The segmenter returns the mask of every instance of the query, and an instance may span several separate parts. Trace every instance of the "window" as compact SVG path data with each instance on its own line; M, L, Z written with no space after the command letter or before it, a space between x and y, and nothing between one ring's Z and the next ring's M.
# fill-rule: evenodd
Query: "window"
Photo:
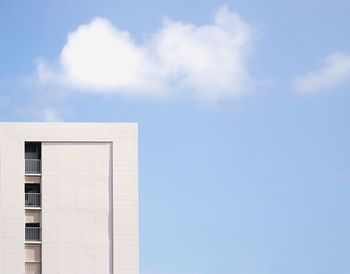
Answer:
M37 142L25 142L25 159L41 159L41 143Z
M25 184L25 193L40 193L40 184Z

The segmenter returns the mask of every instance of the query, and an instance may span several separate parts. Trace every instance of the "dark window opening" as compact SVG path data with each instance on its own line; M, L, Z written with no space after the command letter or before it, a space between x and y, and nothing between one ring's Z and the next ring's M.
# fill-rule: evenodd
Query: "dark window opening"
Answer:
M40 184L25 184L25 193L41 193L40 190Z
M41 159L41 143L39 142L25 142L25 159Z
M26 223L25 226L27 228L40 228L40 223Z

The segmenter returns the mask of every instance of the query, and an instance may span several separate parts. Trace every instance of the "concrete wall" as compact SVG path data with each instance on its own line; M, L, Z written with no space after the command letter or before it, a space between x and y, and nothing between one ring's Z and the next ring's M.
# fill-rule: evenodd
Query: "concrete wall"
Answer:
M112 273L113 238L112 234L113 224L111 215L113 211L111 200L112 183L111 176L110 156L112 152L110 143L43 143L42 148L42 229L43 237L42 246L43 256L42 265L43 273L57 274L62 273L69 274L82 273L87 274Z
M0 273L24 273L24 221L25 219L24 212L24 144L16 138L5 138L2 136L4 132L1 128L0 135L0 269L1 269Z
M127 123L0 123L0 269L3 274L24 273L25 250L24 245L24 159L24 141L32 141L62 143L66 142L107 143L111 146L109 163L111 168L110 174L112 185L110 196L112 200L112 213L109 217L113 225L108 240L113 243L109 259L112 264L113 273L110 269L88 273L111 274L138 274L138 187L137 124ZM43 247L50 243L45 241L45 234L54 238L54 231L50 227L50 223L58 216L46 211L43 203L43 226L47 225L43 232ZM49 195L49 191L46 187L45 175L49 174L45 172L42 182L43 193ZM106 206L101 211L102 225L106 226L105 216ZM102 250L106 250L105 245L105 236L101 236ZM74 219L75 214L71 216L59 216L60 219ZM95 150L102 153L105 160L106 152L105 148ZM52 158L47 163L55 160L50 152L45 154ZM45 267L46 256L43 250L43 263ZM65 187L76 182L72 181L66 182ZM46 200L45 204L49 207L54 205ZM102 191L100 198L105 197L106 192ZM85 253L81 258L86 258L91 255ZM73 265L77 262L80 258L74 258ZM96 171L95 176L103 176ZM105 161L101 168L107 167ZM52 149L57 149L57 145L53 145ZM58 273L53 266L53 273ZM70 153L64 149L63 154ZM43 274L52 274L48 271ZM101 223L97 219L96 224ZM96 231L104 230L104 227ZM53 169L43 166L49 170ZM87 238L85 234L83 241ZM61 274L70 273L66 271ZM47 150L48 145L44 144ZM82 265L83 261L77 264ZM102 183L106 179L101 179Z

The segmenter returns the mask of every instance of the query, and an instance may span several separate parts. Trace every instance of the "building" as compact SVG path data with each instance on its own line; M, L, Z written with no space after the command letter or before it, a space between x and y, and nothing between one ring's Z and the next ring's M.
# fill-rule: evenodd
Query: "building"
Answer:
M137 124L131 123L0 123L0 274L138 274L138 132Z

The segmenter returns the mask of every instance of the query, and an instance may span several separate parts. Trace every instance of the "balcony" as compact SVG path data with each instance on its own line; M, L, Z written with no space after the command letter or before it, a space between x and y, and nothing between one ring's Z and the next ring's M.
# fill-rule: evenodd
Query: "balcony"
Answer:
M28 174L41 174L41 160L39 159L25 159L25 173Z
M41 263L39 262L26 262L25 265L25 274L40 274L41 272Z
M39 193L25 193L25 206L28 207L41 207L41 194Z
M26 227L25 230L25 239L26 241L35 242L40 242L41 240L41 228L39 227Z

